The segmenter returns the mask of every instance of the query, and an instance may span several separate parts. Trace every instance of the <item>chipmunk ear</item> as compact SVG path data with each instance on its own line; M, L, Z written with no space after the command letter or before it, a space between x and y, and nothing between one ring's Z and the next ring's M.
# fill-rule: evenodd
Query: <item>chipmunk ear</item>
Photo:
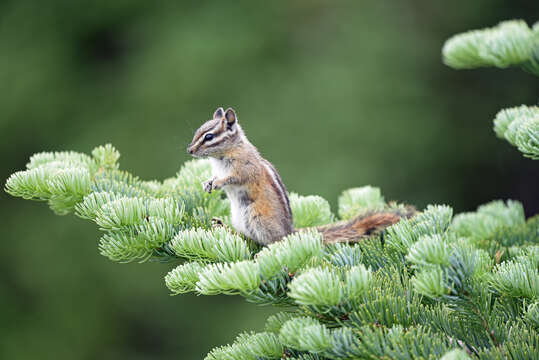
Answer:
M223 118L224 115L224 111L222 107L220 107L214 112L213 119L219 119Z
M237 119L236 113L235 112L232 108L228 108L225 113L225 117L227 122L227 125L230 127L236 123Z

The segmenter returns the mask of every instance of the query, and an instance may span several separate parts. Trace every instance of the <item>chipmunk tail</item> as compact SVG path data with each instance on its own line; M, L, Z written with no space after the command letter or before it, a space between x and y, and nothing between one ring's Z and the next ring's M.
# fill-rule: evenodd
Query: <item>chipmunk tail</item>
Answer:
M398 222L404 218L409 219L418 211L412 206L405 206L373 211L363 214L348 220L314 228L318 231L322 233L324 242L326 244L342 242L357 242L370 236L380 234L386 228Z

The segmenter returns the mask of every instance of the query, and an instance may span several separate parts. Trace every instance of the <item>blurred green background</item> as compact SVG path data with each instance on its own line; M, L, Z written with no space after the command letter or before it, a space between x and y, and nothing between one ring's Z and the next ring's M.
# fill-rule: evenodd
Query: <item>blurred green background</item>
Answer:
M39 151L70 150L89 152L95 146L111 142L122 152L121 167L147 180L173 176L188 157L184 150L196 128L220 105L234 107L249 138L279 170L290 191L323 195L335 209L337 197L346 188L369 184L381 187L386 198L424 206L429 203L447 203L460 212L496 198L522 200L528 216L539 212L539 166L493 134L491 121L499 108L537 103L538 80L518 69L455 71L441 64L440 53L444 40L458 32L494 25L503 19L522 18L533 24L539 13L539 3L531 1L288 1L98 1L50 0L45 2L5 0L0 3L0 178L5 179L13 172L24 168L29 156ZM169 296L162 278L175 264L114 264L97 253L99 233L96 226L72 216L56 217L45 205L13 198L2 191L0 209L3 226L0 245L0 359L201 359L212 347L230 342L241 330L261 330L265 318L276 309L249 305L238 297Z

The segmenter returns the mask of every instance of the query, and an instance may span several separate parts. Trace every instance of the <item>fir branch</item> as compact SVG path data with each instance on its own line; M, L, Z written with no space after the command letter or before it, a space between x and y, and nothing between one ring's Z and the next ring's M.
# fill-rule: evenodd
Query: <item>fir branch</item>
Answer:
M195 229L197 230L182 230L175 235L170 244L170 248L174 251L177 256L194 260L210 262L231 262L250 259L252 256L248 243L239 236L231 233L222 227L214 230Z
M258 273L258 264L252 261L244 261L229 263L218 263L207 265L200 274L200 278L196 285L196 291L205 295L228 294L247 294L257 288L260 284L261 279Z
M286 237L280 241L269 245L261 250L257 255L257 263L259 264L261 274L264 278L269 279L280 273L283 268L286 268L289 273L294 273L314 257L321 256L323 247L322 242L322 237L320 233L311 231L300 231Z
M368 186L363 187L348 189L341 194L339 198L339 210L338 212L341 219L349 219L354 216L364 213L368 210L370 211L378 209L382 209L385 205L384 199L379 188Z
M481 358L524 358L537 351L537 342L532 337L538 326L538 277L539 257L537 216L526 221L521 203L496 201L482 206L475 212L454 216L449 206L430 205L423 211L388 228L384 234L374 236L356 244L324 245L319 232L302 229L262 249L224 227L212 228L211 218L218 215L228 222L229 204L220 191L206 194L198 183L209 176L209 164L205 159L185 163L176 177L162 181L144 181L118 168L119 153L110 145L93 150L92 156L69 152L39 154L31 158L26 170L12 175L6 183L6 191L16 196L48 202L54 211L64 214L73 210L77 216L93 221L105 232L99 243L100 253L117 262L178 259L185 262L166 274L165 283L173 294L192 292L205 295L237 294L254 303L288 306L289 311L269 318L264 333L240 334L233 344L213 349L207 359L334 359L367 358L427 359L463 357L463 351L447 352L459 346ZM292 206L297 226L327 224L337 220L322 197L292 195ZM365 187L345 191L340 199L339 213L342 217L392 206L385 204L378 188Z
M190 262L180 265L172 270L167 274L165 278L165 282L168 288L172 291L174 295L195 291L196 287L196 284L199 280L199 274L203 271L204 265L200 263L196 262Z
M495 27L481 30L475 30L456 35L447 40L442 49L443 59L444 63L456 69L467 69L479 67L492 66L503 68L514 65L520 65L529 64L528 67L539 74L539 68L532 58L536 46L538 46L536 31L535 26L533 30L522 20L503 21Z
M292 192L289 197L291 209L293 214L294 224L294 228L300 228L324 225L335 221L335 217L331 212L330 205L326 200L319 196L301 196Z
M516 147L522 152L524 156L535 160L539 159L539 107L535 106L529 106L521 105L521 106L502 110L496 114L494 121L494 131L498 137L506 140L512 145Z

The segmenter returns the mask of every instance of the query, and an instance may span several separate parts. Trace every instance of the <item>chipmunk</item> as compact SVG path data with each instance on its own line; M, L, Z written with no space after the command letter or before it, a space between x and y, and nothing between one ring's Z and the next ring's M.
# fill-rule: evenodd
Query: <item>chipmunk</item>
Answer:
M286 188L274 166L260 155L256 147L250 143L238 122L237 116L234 110L229 108L225 111L220 106L215 112L212 119L205 122L195 133L187 152L195 157L209 157L211 162L213 177L202 184L204 190L209 193L218 189L223 189L230 201L231 209L231 222L235 230L262 245L273 243L296 231L293 226L293 217ZM380 231L397 222L403 217L410 217L414 211L407 207L403 210L376 212L354 218L350 220L314 228L323 234L324 243L353 242Z

